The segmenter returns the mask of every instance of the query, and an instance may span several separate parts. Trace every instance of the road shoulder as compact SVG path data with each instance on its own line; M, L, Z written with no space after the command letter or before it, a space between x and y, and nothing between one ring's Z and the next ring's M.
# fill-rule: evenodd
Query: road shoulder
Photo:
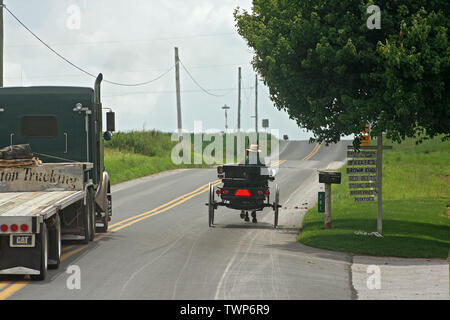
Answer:
M359 256L354 256L351 269L353 286L357 292L358 300L449 300L449 261L438 259L417 259L385 257ZM377 283L377 276L379 276L379 280Z
M176 169L163 171L146 176L130 180L125 181L111 186L112 192L121 191L119 190L125 189L129 187L138 185L139 184L144 184L150 180L154 179L158 177L164 177L173 175L179 173L183 172L187 172L192 169L181 168L180 169Z

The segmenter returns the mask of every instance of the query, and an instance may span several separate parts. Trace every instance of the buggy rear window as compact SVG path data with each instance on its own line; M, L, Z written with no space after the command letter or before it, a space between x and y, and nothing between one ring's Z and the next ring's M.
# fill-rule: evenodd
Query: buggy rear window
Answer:
M21 135L24 137L33 137L52 138L57 136L57 120L55 116L29 115L31 116L23 116L21 119Z

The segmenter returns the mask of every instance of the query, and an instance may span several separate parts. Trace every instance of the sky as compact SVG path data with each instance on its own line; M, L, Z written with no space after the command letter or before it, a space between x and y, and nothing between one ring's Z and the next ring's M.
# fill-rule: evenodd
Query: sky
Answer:
M116 113L116 129L122 131L155 129L173 133L177 127L174 47L178 47L181 61L202 88L219 97L208 94L195 84L184 69L180 66L181 102L183 129L193 131L195 121L202 121L203 129L223 130L225 126L224 104L231 107L228 113L228 128L237 129L238 95L238 67L242 68L242 93L241 126L243 130L254 129L255 125L255 73L251 65L252 51L237 33L233 13L236 8L251 10L251 0L234 1L228 0L129 0L4 0L4 4L28 27L44 41L71 62L93 74L103 73L106 80L128 84L139 83L154 79L166 73L163 77L145 86L133 87L116 86L104 82L102 86L102 101L104 107L112 108ZM83 73L59 58L29 33L5 11L4 16L4 86L44 86L48 85L93 87L95 79ZM269 98L268 88L260 81L258 85L258 114L260 131L262 119L269 119L270 129L278 129L281 135L287 134L290 139L303 140L309 139L312 135L297 126L296 122L290 119L286 112L277 110Z

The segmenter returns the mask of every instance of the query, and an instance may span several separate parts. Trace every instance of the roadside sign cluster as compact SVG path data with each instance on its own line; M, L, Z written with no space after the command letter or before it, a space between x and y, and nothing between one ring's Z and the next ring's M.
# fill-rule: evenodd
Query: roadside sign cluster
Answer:
M382 141L383 137L381 133L377 138L377 146L361 145L359 151L356 151L352 146L348 146L347 157L349 158L348 162L347 173L349 177L349 183L350 195L355 197L355 202L371 202L375 200L375 196L377 196L377 203L378 207L377 212L377 233L381 235L382 233L382 164L383 150L391 150L393 146L383 146Z
M355 202L369 202L374 201L377 190L377 174L376 158L377 154L376 150L368 150L364 148L364 151L355 151L352 146L349 146L347 152L348 162L347 173L349 177L349 181L350 195L355 197Z

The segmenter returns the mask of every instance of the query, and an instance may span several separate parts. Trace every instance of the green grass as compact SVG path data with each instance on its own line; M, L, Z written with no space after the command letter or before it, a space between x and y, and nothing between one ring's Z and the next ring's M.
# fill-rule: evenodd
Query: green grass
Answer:
M113 136L112 140L105 143L105 167L111 178L112 185L122 182L169 170L181 168L190 168L209 167L214 164L211 156L203 158L201 163L194 164L195 152L193 144L195 137L191 133L191 141L190 164L174 164L171 158L172 151L179 141L171 141L172 133L164 133L156 131L133 131L129 132L119 132ZM227 155L226 148L226 139L223 139L223 160L219 163L224 163L231 158L233 162L237 162L236 151L237 138L234 136L235 142L234 154ZM215 137L202 142L202 154L209 145L215 141ZM271 152L271 146L270 142L273 137L269 135L267 153ZM212 152L212 156L215 156L215 152Z
M447 207L450 203L449 187L450 183L450 141L443 142L437 138L416 146L412 138L399 145L385 141L385 145L393 145L394 149L383 152L383 238L369 236L355 235L355 231L372 232L377 231L377 203L355 203L353 197L349 196L348 179L344 166L342 170L342 184L332 186L332 230L324 230L323 213L317 213L317 206L307 212L303 224L303 229L298 241L310 246L365 255L409 257L448 258L450 246L450 223Z
M164 133L156 131L132 131L130 132L119 132L113 135L113 139L105 143L105 147L109 149L114 149L121 152L125 152L131 154L138 154L150 157L163 157L170 156L170 152L177 143L177 141L171 141L171 133Z
M121 151L105 148L105 167L109 174L111 179L111 183L114 184L146 176L164 171L182 168L191 168L195 166L192 165L176 165L172 163L170 156L162 157L155 156L151 157L143 155L130 153L125 151ZM195 167L201 167L201 165L199 165Z

